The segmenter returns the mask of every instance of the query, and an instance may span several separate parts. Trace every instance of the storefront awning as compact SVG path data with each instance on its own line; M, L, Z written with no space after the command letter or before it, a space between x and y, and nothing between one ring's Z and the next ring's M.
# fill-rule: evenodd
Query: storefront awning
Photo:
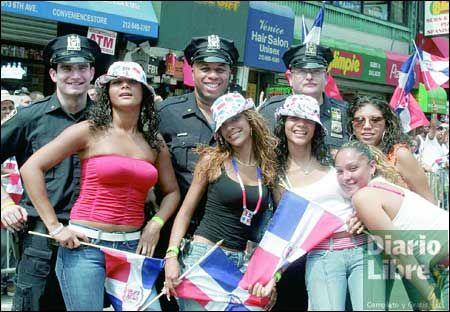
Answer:
M158 38L158 22L151 1L2 1L2 11L23 15L92 27L116 31L145 37Z

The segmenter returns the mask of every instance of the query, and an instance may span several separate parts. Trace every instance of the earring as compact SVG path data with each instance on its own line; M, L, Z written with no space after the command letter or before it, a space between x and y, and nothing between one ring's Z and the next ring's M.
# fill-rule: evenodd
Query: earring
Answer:
M355 136L352 132L352 134L350 136L348 141L350 142L354 140Z
M381 140L383 143L384 141L386 131L384 129Z

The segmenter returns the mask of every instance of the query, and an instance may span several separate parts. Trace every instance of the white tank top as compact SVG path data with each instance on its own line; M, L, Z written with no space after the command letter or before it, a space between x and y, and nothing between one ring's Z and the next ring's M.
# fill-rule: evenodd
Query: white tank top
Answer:
M337 176L335 168L330 167L327 174L319 180L314 183L300 187L292 187L288 177L286 176L282 184L283 187L303 197L312 202L316 203L324 209L342 219L344 224L354 211L351 203L351 199L346 199L337 181ZM345 231L347 230L347 226L345 223L341 228L337 229L334 233Z
M381 182L390 185L403 191L404 195L404 198L398 213L392 221L394 225L400 229L405 230L449 230L449 212L440 208L419 195L418 194L407 189L391 183L381 177L377 177L370 182Z

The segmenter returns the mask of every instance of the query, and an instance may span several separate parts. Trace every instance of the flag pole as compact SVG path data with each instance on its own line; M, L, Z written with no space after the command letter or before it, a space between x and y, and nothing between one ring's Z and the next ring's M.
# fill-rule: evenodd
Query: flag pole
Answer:
M180 281L184 278L197 266L202 262L218 248L222 244L224 240L223 239L219 241L193 265L178 278L178 281ZM165 289L148 303L138 310L142 311L152 304L157 300L163 295L166 293Z

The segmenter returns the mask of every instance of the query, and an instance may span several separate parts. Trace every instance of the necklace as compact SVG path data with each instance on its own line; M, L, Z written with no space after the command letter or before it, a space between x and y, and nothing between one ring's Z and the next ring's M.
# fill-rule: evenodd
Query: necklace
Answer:
M250 227L253 216L257 214L260 208L262 200L262 177L261 170L258 166L257 169L258 189L259 193L257 203L254 211L250 211L247 207L247 194L242 180L240 175L237 163L235 158L232 158L232 165L240 185L242 193L242 202L243 210L242 214L240 218L240 222Z
M304 168L300 167L294 160L293 158L289 157L289 159L298 167L296 168L302 171L304 175L309 175L311 172L310 168L311 168L313 158L311 156L306 167Z
M252 167L256 166L256 161L251 163L245 163L241 161L236 157L233 159L237 159L235 160L240 164L244 166Z

